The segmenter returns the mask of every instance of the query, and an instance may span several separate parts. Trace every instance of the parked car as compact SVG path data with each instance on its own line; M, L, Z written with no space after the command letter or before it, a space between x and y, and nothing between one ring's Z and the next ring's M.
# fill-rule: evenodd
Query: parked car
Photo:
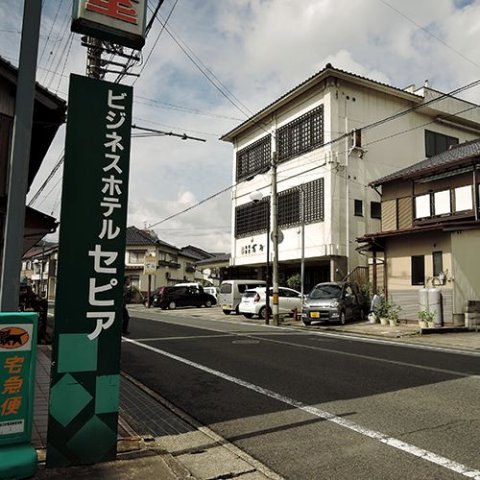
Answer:
M305 325L310 325L312 321L333 322L338 322L344 325L347 321L356 320L360 320L364 318L365 314L364 300L361 292L357 284L345 282L328 282L318 284L314 287L305 300L302 309L302 320Z
M203 287L205 293L207 293L215 297L215 298L218 302L218 288L213 286L209 286L207 287Z
M266 287L259 287L246 290L242 297L239 307L239 312L243 314L246 318L252 318L255 314L264 319L266 316ZM290 314L296 311L301 311L303 300L301 293L292 289L283 287L279 287L279 314ZM269 287L269 295L270 299L269 306L269 312L272 313L272 301L271 301L273 289Z
M191 306L202 307L200 306L210 307L217 303L215 298L211 295L205 293L201 287L200 288L189 286L173 286L159 288L153 297L152 306L156 307L172 309L179 307Z
M219 299L219 303L221 306L224 314L228 315L232 312L239 313L238 308L243 294L246 290L266 285L266 282L262 280L225 280L220 284Z

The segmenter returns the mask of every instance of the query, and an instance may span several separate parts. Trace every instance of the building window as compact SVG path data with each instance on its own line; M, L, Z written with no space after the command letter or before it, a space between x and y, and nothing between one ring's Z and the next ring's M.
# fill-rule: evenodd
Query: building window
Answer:
M460 187L454 189L454 208L455 212L467 211L473 209L472 191L472 187L469 185Z
M439 215L443 215L450 214L451 212L450 190L435 192L433 196L434 210L434 215L438 216Z
M267 230L267 223L269 219L269 211L270 197L265 197L258 202L253 202L236 207L235 212L235 237L239 237L263 232Z
M355 199L354 202L354 215L357 216L363 217L363 202L364 201Z
M278 225L281 227L290 227L302 224L302 220L306 224L324 221L324 179L321 178L296 187L283 191L278 194ZM269 211L269 207L270 197L267 197L256 203L252 202L235 208L235 237L238 238L244 236L256 234L266 231L268 222L270 218ZM303 189L304 206L303 219L301 205Z
M246 179L256 174L269 168L271 161L271 135L268 135L236 153L236 180L239 181L243 179Z
M129 251L128 254L129 264L144 264L145 253L147 253L144 251Z
M324 121L323 116L323 104L291 122L278 129L277 134L277 145L278 159L279 163L286 161L294 157L319 147L324 144L323 125Z
M381 203L379 202L372 201L370 204L370 214L371 218L376 219L381 219Z
M423 255L419 256L411 256L411 285L424 285L425 275L425 265L424 256Z
M432 253L433 261L433 275L434 277L438 277L443 270L443 254L441 251L437 251Z
M426 194L415 197L415 219L426 218L431 217L431 203L430 194Z
M131 287L134 287L139 288L140 286L140 277L137 275L130 275L128 276L130 283Z
M425 152L427 157L431 157L439 154L449 149L450 147L459 143L459 139L454 137L427 130L425 132Z
M278 196L278 224L285 227L292 226L301 222L301 193L299 188L294 188L281 192Z

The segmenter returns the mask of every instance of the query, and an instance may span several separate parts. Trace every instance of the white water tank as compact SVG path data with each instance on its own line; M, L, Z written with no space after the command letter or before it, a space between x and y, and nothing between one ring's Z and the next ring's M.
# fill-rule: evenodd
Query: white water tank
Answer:
M422 311L429 311L428 304L428 290L427 288L423 288L419 290L419 306L420 306L419 310Z
M435 313L434 321L435 325L440 326L443 324L442 301L442 295L440 289L436 288L430 288L427 295L428 299L428 310Z

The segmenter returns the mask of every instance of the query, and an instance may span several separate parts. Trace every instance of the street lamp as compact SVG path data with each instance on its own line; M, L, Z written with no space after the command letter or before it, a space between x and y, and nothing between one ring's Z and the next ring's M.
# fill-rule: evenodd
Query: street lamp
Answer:
M265 278L266 284L266 293L265 316L265 324L268 325L270 317L269 287L270 281L269 269L270 259L270 219L270 204L271 203L267 202L266 242L266 274ZM253 191L249 196L253 203L259 203L263 198L263 194L259 191Z

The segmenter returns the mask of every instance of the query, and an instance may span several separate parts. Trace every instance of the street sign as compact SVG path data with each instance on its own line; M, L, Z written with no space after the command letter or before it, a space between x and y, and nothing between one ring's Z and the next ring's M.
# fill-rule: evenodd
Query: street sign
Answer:
M157 267L157 263L156 256L154 252L145 255L144 266L144 275L155 275L156 273Z
M71 29L73 32L82 33L103 40L124 46L137 49L141 49L145 42L145 28L146 20L147 0L74 0L73 5L73 12Z
M55 326L52 355L52 370L47 448L47 466L57 467L113 460L116 456L120 376L119 371L123 309L123 294L132 98L132 87L71 74L64 166L58 272L58 281L55 310Z
M284 237L283 230L282 232L279 228L278 233L278 244L282 243L284 239ZM274 236L272 231L270 236L272 243L274 240Z
M35 363L37 326L38 317L36 313L0 313L0 478L25 478L34 474L36 467L37 459L35 450L30 443L31 438L34 395Z

